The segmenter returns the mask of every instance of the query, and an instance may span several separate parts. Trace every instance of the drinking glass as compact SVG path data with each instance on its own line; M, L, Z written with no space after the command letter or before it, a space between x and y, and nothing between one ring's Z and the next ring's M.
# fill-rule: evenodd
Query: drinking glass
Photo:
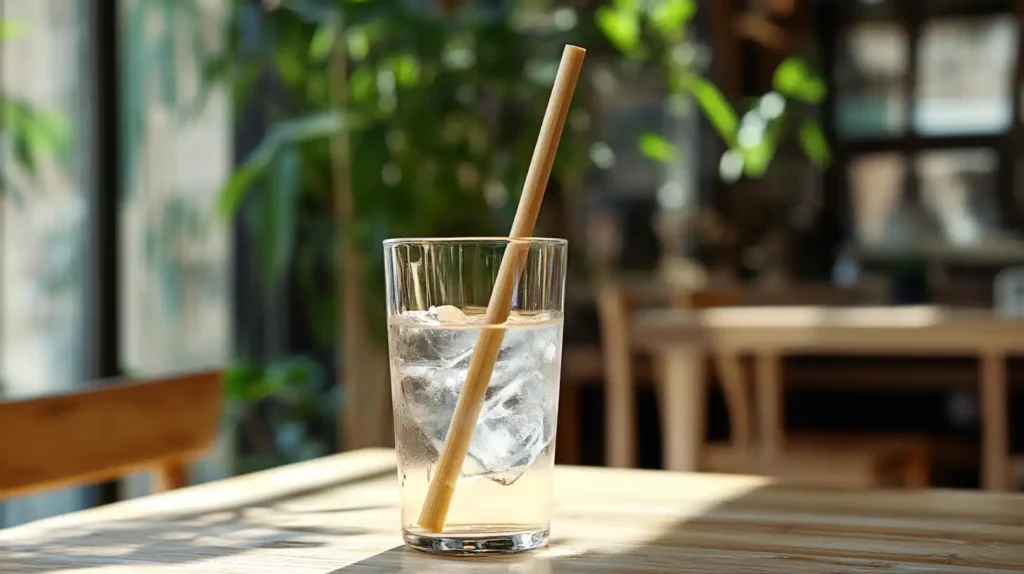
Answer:
M559 239L440 238L432 239L391 239L384 242L388 314L388 331L395 437L401 496L401 516L404 541L410 546L425 551L456 554L509 553L539 548L547 544L552 500L552 480L560 373L567 241ZM476 342L485 323L485 313L504 253L513 240L525 245L526 257L519 257L509 318L502 326L505 334L442 531L430 533L416 523L442 450Z

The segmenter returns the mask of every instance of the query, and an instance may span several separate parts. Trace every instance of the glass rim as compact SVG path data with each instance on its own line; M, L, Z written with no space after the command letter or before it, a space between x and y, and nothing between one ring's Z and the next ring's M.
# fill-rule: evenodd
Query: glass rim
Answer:
M535 237L525 237L519 238L492 236L467 236L463 237L424 237L390 238L383 241L383 247L392 247L400 245L422 245L450 243L455 244L470 244L501 243L506 244L514 242L519 242L544 246L564 246L568 245L568 240L563 238Z

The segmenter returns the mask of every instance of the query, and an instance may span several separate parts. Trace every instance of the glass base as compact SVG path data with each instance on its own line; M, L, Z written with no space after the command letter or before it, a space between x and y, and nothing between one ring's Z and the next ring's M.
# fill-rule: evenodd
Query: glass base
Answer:
M547 545L549 534L549 529L530 531L501 531L492 527L492 533L482 529L463 528L436 534L418 530L403 529L403 538L407 545L418 550L438 554L465 556L491 554L512 554L541 548Z

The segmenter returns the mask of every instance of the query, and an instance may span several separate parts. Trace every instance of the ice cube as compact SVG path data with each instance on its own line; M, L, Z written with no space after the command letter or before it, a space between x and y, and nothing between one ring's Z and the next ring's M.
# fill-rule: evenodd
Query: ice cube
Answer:
M465 313L457 307L450 305L444 305L440 306L431 306L427 312L428 317L439 323L446 324L458 324L467 322L467 317Z
M513 482L535 462L553 440L554 432L553 412L557 394L552 395L551 378L557 379L557 326L543 326L539 328L512 328L505 331L503 344L488 386L462 471L462 476L486 478L506 484ZM393 367L400 376L395 391L401 395L408 420L421 432L412 439L430 443L426 453L433 455L442 451L480 330L465 324L466 316L456 307L432 307L410 321L396 323L391 340L405 346L392 357L399 359ZM448 325L449 321L462 325L454 328Z

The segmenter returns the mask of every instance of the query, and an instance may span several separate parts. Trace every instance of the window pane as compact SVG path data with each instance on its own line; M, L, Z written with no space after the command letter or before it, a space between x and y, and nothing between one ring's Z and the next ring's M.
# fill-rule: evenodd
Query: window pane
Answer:
M122 121L125 127L121 166L124 191L121 208L121 315L122 319L121 356L125 371L135 377L226 366L231 348L229 285L231 268L229 228L215 216L216 195L232 167L231 118L226 94L214 93L199 113L185 111L197 93L203 45L217 39L222 13L232 4L221 0L180 0L160 2L149 0L122 0L120 10L125 77L122 83ZM215 454L199 471L200 480L227 474L230 460ZM128 483L129 496L144 493L147 486L135 479Z
M922 153L918 158L917 165L922 201L927 209L934 215L946 239L951 242L961 244L974 242L982 239L1001 225L996 189L996 154L991 150L950 150Z
M902 157L896 154L879 154L860 158L850 162L849 173L852 205L854 212L855 233L859 242L866 243L877 243L889 241L892 235L889 225L890 220L899 208L905 176L905 162Z
M228 358L230 346L228 289L230 265L228 226L219 223L213 210L218 192L231 168L231 120L226 94L216 92L198 114L185 113L186 103L194 96L199 77L202 54L184 40L220 30L215 19L227 4L219 0L192 0L156 3L144 0L126 0L122 3L125 25L124 54L148 53L150 59L129 57L123 84L123 118L126 124L122 178L126 187L122 207L123 239L122 243L123 317L122 356L126 368L134 373L151 374L223 364ZM154 4L178 6L172 20L164 9L151 9ZM204 11L202 20L185 5L198 4ZM178 38L177 49L164 48L168 37ZM167 67L173 69L174 82L166 85Z
M906 95L902 81L907 72L907 32L897 25L885 24L861 24L849 30L841 41L836 66L837 98L837 128L841 136L851 137L884 135L902 132L905 126Z
M919 46L919 69L914 121L915 129L921 134L986 133L1004 130L1009 126L1011 115L1011 85L1017 48L1017 26L1011 15L992 18L941 20L925 23Z
M83 291L82 247L84 243L85 195L80 174L83 133L78 130L86 104L80 57L86 37L85 11L88 4L79 0L0 0L4 20L15 24L20 33L0 41L0 98L18 107L19 122L0 117L0 186L3 190L0 222L0 351L0 394L14 397L50 393L76 386L81 379ZM83 501L78 488L0 503L0 527L80 508ZM42 138L35 171L13 143L29 138ZM52 148L63 145L72 152L61 158Z

